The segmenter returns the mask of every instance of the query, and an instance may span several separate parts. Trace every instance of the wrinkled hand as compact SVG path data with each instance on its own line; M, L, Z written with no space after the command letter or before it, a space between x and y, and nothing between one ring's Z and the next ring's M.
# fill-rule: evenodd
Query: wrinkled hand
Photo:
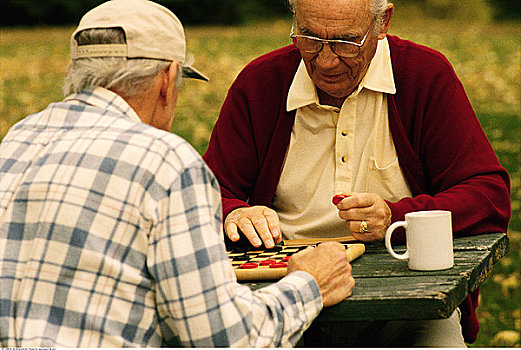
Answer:
M383 241L387 229L391 223L392 214L390 208L380 195L373 193L349 193L336 205L339 210L339 218L345 220L354 238L364 242L379 241ZM360 232L360 226L362 221L367 222L367 232L364 233Z
M273 210L264 206L254 206L238 208L229 213L225 220L224 226L224 230L227 236L234 242L240 239L239 230L244 234L253 246L258 247L264 243L267 249L274 247L275 243L279 243L282 239L279 218L277 213Z
M288 273L299 270L307 272L315 278L320 290L324 307L332 306L343 300L351 294L355 283L352 273L352 268L348 261L346 252L343 245L337 242L326 242L318 245L316 248L308 248L291 256L288 262Z

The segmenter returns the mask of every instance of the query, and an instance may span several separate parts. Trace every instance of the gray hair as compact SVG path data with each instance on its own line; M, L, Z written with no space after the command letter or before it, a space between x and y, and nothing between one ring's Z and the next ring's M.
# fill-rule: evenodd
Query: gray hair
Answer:
M383 23L383 14L388 4L388 0L370 0L370 11L372 15L377 17L376 22L374 27L376 34L380 34L380 29ZM288 5L294 16L296 11L296 2L299 0L288 0Z
M74 60L65 80L63 90L65 97L73 93L77 93L87 88L102 87L113 90L126 97L132 97L144 90L153 83L153 81L161 71L169 67L170 61L151 59L131 59L124 57L98 57L94 58L85 58ZM105 28L101 29L90 29L79 32L76 37L79 46L90 44L121 44L126 42L125 34L121 28ZM179 63L175 84L179 88L181 84L183 74L181 65Z

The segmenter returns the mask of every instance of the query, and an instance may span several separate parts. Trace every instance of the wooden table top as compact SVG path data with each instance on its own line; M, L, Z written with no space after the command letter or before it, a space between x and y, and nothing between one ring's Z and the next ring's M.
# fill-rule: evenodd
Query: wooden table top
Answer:
M493 265L507 253L509 248L509 238L503 233L454 238L454 267L447 270L426 272L408 270L407 260L397 260L391 257L383 243L366 244L366 251L364 255L352 263L353 273L356 283L352 295L337 305L324 309L316 321L352 321L418 319L435 319L448 317L465 298L469 292L473 292L491 275ZM258 289L272 282L246 283L253 289ZM396 246L394 250L398 253L405 251L405 246Z

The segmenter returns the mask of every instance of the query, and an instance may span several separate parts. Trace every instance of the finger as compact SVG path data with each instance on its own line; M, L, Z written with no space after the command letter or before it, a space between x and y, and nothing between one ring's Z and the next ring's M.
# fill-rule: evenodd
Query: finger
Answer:
M364 220L367 221L375 217L375 215L372 207L366 207L364 208L341 209L340 209L338 213L338 216L342 219L348 221L360 221Z
M278 214L273 210L269 209L264 209L263 213L267 221L267 224L272 236L276 243L278 243L282 240L282 236Z
M299 252L292 255L288 261L288 271L292 271L296 270L300 266L300 262L304 262L304 263L309 261L311 260L307 258L310 253L312 253L315 248L310 246L308 246L303 250L299 251Z
M357 240L362 242L366 242L367 240L367 234L363 234L356 231L351 231L352 236Z
M372 227L370 222L366 220L362 221L363 220L354 220L352 221L347 221L349 228L352 231L350 232L355 232L363 234L366 233L371 232L371 229ZM362 222L365 222L366 228L366 230L363 230L362 226Z
M351 274L348 278L347 295L348 296L350 296L351 295L355 285L355 280L353 276Z
M251 219L251 223L252 221L254 227L264 244L267 248L273 248L274 244L273 238L271 233L268 227L268 223L265 217L263 216L257 216L252 218Z
M383 238L379 235L377 234L379 233L371 232L361 233L357 231L351 231L352 236L357 240L364 242L371 242L382 241Z
M254 228L253 223L248 218L244 217L238 220L238 226L239 228L253 246L258 247L262 244L262 242Z
M374 199L372 195L368 193L354 193L347 195L347 197L340 202L339 201L338 209L345 210L355 208L363 208L372 206L374 203Z
M355 285L355 280L352 274L352 266L349 262L347 265L347 271L346 275L348 276L346 283L346 290L347 294L346 297L350 296L352 293L353 289Z
M345 249L343 245L341 243L333 241L327 241L325 242L320 243L317 245L317 249L321 250L330 249L335 249L340 252L343 252Z
M296 259L305 258L309 253L315 249L314 247L310 246L309 246L304 249L292 255L291 254L290 260L294 258Z
M359 240L367 242L368 241L372 241L374 240L373 235L371 229L371 224L368 222L366 222L367 226L367 231L363 232L363 230L361 230L361 225L362 221L349 221L347 222L349 229L354 237Z
M238 231L236 223L234 221L230 221L226 226L225 229L226 235L227 233L228 238L234 242L238 241L240 237L238 233Z

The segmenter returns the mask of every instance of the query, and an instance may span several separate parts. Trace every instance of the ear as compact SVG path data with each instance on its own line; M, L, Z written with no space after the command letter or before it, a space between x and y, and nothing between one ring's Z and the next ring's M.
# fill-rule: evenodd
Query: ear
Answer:
M385 38L389 29L391 20L394 10L394 5L392 4L388 4L387 8L385 10L383 15L382 22L379 35L378 34L378 39L381 40Z
M174 96L174 89L177 90L175 83L176 78L178 69L178 61L172 61L168 68L163 72L162 76L162 80L160 92L161 96L165 101L165 105L169 104L173 101L169 100Z

